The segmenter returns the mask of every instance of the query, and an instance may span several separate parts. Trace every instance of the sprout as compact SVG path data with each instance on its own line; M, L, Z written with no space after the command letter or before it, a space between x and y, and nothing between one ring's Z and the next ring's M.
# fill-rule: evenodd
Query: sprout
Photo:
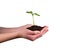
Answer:
M32 15L33 25L35 25L34 16L34 15L39 16L41 16L37 13L33 13L32 11L28 11L25 13L28 13Z

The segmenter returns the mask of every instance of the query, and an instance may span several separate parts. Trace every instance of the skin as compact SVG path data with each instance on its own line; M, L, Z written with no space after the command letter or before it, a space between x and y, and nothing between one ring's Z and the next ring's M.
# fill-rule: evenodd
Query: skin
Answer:
M11 40L17 38L25 38L30 40L33 41L45 34L48 30L48 27L47 26L43 26L45 27L40 31L32 31L25 28L32 26L31 24L28 24L26 25L14 28L8 28L0 27L0 43L3 42L8 41L6 40Z

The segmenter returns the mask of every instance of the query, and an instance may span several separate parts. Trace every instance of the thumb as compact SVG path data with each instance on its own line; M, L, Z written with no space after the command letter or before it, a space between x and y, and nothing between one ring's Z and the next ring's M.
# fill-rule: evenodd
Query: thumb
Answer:
M40 31L35 31L34 30L35 34L40 34Z
M35 35L35 32L34 31L30 31L29 29L28 34L29 35Z

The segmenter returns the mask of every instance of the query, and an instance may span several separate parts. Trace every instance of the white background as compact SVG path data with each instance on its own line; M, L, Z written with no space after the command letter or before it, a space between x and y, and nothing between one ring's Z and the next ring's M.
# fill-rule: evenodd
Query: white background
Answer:
M42 37L34 41L33 42L28 40L24 39L21 38L12 40L2 43L0 43L0 51L60 51L60 21L59 23L60 19L59 20L60 16L60 0L0 0L0 28L1 26L4 27L16 27L21 26L27 24L31 24L32 22L32 18L30 14L29 16L26 12L26 11L30 11L31 10L35 12L37 12L42 16L38 17L35 17L35 24L42 26L47 25L49 27L49 31Z

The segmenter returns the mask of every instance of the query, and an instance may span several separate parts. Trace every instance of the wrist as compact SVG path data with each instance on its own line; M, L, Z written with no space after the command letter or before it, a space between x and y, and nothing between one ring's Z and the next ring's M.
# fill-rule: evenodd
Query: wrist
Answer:
M16 37L19 38L21 38L23 34L23 30L20 28L18 28L16 33Z

